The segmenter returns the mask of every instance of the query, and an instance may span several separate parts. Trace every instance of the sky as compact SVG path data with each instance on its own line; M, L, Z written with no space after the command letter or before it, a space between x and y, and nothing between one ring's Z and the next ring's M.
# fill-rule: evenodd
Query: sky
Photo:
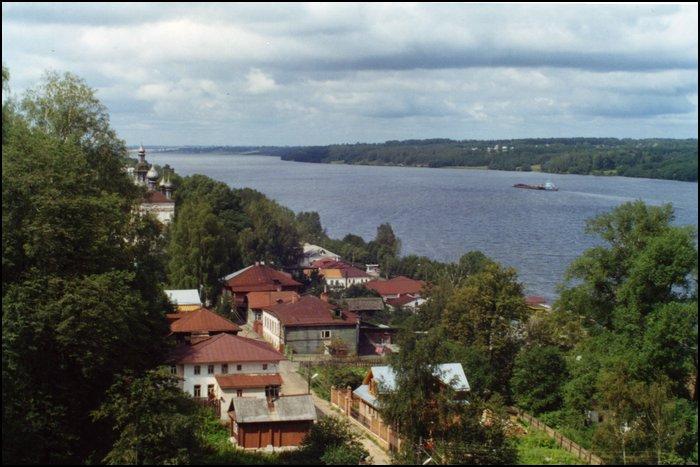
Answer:
M69 71L82 77L109 109L112 125L128 144L165 145L308 145L430 138L481 139L588 136L644 138L649 137L698 138L698 8L696 4L590 4L586 5L516 4L122 4L56 3L2 3L2 63L10 69L12 94L16 96L38 84L45 70Z

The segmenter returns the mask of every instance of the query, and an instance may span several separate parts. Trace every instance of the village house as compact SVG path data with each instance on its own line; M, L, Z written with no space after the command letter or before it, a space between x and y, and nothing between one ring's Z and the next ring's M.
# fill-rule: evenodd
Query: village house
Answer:
M400 448L400 436L390 427L385 425L380 415L380 394L400 390L397 386L395 371L389 366L373 366L366 375L362 384L354 390L347 388L331 388L331 403L339 408L347 415L361 423L364 427L377 436L382 445L392 450ZM447 363L438 365L434 368L434 375L442 385L451 387L455 392L455 401L466 401L470 387L461 363Z
M353 285L360 285L368 282L373 279L368 273L346 262L333 260L325 258L314 262L305 272L316 270L324 280L324 284L331 288L339 289L342 288L347 288Z
M229 300L233 309L241 314L256 331L261 330L262 308L281 303L288 303L298 299L302 284L293 279L291 275L277 270L259 261L252 265L230 274L224 277L222 300Z
M166 225L170 223L174 217L175 213L175 202L172 197L174 187L167 173L161 178L156 168L147 162L145 158L146 152L142 145L138 152L139 160L134 168L128 171L134 179L134 183L140 186L145 186L147 191L139 206L139 211L143 214L152 214L160 222Z
M321 259L329 259L335 261L341 260L340 256L320 246L307 243L302 244L303 253L300 266L305 267L310 267L315 262Z
M279 396L282 383L278 368L280 361L284 359L282 355L263 342L227 333L220 333L193 343L182 343L172 352L168 361L171 373L179 377L181 389L197 400L213 407L220 419L225 422L229 421L228 412L233 409L232 400L241 397L259 398L265 401Z
M397 333L399 329L383 324L376 324L362 320L360 326L360 341L358 354L365 355L385 355L398 352L400 348L395 343Z
M195 289L183 289L179 290L164 290L169 300L176 308L176 312L181 312L197 310L203 306L200 299L199 292Z
M217 334L222 333L227 333L235 335L239 332L239 328L236 324L217 314L205 308L200 308L196 310L167 314L166 317L169 321L171 334L175 337L178 342L184 342L195 343Z
M346 309L358 315L362 319L369 319L377 313L384 310L384 303L381 297L358 297L356 298L347 298L343 300Z
M427 301L427 300L419 296L418 297L408 294L394 298L390 298L386 300L387 305L388 305L394 310L405 309L403 310L415 311L424 303Z
M309 295L302 296L298 301L288 303L276 304L264 309L262 315L262 337L277 349L298 354L336 353L345 354L356 354L359 336L359 319L356 314L350 312L328 302L327 294L323 294L324 299Z
M399 276L388 280L373 280L365 284L366 288L376 291L385 301L405 296L408 296L416 298L420 297L423 290L426 284L424 281L416 280L403 276Z
M230 432L237 445L246 449L256 449L274 447L287 447L298 446L310 430L317 418L314 404L311 395L288 395L269 399L246 397L233 397L230 410L227 414L230 419Z

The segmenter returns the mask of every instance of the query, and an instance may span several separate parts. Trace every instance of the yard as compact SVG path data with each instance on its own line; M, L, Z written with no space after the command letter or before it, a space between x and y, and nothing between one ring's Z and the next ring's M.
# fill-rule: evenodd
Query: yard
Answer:
M550 437L544 432L533 427L523 424L529 432L525 435L517 438L518 462L521 465L577 465L583 463L580 459L559 447L554 439Z
M369 368L366 366L342 365L311 365L310 370L311 375L317 375L312 379L311 388L317 396L326 400L330 401L330 386L343 387L349 386L354 389L361 384L363 379ZM300 363L299 372L304 378L307 378L307 366Z

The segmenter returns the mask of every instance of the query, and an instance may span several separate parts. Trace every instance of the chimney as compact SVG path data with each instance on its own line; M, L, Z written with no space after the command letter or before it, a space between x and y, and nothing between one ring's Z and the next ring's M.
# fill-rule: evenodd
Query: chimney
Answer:
M259 261L255 261L254 265L257 267L258 266L260 266L260 262Z

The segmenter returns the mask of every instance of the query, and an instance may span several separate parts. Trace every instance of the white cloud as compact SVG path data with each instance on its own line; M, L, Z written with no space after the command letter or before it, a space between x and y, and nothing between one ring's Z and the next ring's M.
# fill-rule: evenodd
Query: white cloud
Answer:
M258 69L251 69L247 75L247 89L249 93L258 94L268 92L277 89L278 87L273 78L267 75Z

